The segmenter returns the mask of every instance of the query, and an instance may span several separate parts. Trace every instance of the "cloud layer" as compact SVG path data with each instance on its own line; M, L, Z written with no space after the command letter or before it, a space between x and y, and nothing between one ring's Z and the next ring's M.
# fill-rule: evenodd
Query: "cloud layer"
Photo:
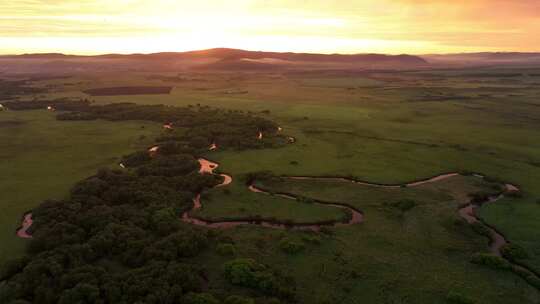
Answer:
M147 52L185 50L209 47L230 47L284 51L329 52L353 53L358 52L417 53L477 51L540 51L540 1L534 0L509 1L505 0L389 0L367 1L356 0L324 1L320 0L304 1L275 0L271 1L237 0L224 1L124 0L18 0L0 2L0 53L45 52L97 53L106 52Z

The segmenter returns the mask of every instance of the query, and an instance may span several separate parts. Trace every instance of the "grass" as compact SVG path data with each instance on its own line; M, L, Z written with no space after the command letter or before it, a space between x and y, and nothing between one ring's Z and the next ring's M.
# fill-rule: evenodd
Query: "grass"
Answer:
M537 220L540 216L539 204L533 198L517 201L514 199L507 198L495 204L485 206L481 209L480 216L490 223L496 223L498 229L504 232L505 236L513 242L523 247L531 258L519 261L522 263L531 267L536 270L540 269L540 261L539 257L540 253L537 240L533 239L540 229L540 225Z
M347 201L365 212L365 223L334 229L331 237L298 232L277 232L251 228L240 228L236 231L225 232L235 240L237 256L256 257L293 275L300 284L299 293L303 303L404 303L441 303L450 290L456 290L479 303L509 303L537 300L537 292L523 281L510 273L495 271L469 263L471 252L486 252L487 240L473 232L471 228L458 219L457 207L465 202L467 193L488 189L490 185L474 177L456 177L447 180L414 188L383 189L342 182L294 180L276 181L263 184L276 191L287 191L319 199ZM282 252L278 244L284 238L295 240L305 245L305 250L292 256ZM404 197L415 200L418 205L403 213L394 209L391 203ZM313 243L313 238L320 239Z
M383 183L402 183L453 171L474 171L520 186L524 198L512 198L482 207L479 212L485 221L499 230L512 242L524 247L532 258L523 261L540 272L540 231L539 227L540 205L535 202L540 196L540 141L540 109L538 77L503 77L496 74L530 71L515 69L478 69L471 70L374 73L357 77L346 73L260 74L194 73L182 81L150 80L144 73L131 73L129 77L103 74L44 81L38 85L54 84L58 86L48 97L87 97L80 91L93 88L119 86L175 86L170 95L159 96L141 95L133 96L91 97L96 103L121 102L179 105L197 104L259 112L265 109L284 129L283 133L297 137L298 142L281 149L250 151L219 151L209 153L208 157L220 163L220 169L233 175L235 182L229 186L230 195L223 192L226 188L210 191L210 199L203 199L203 215L214 217L260 214L289 219L325 218L339 216L339 209L312 206L251 193L235 180L248 172L268 170L285 175L349 175L364 180ZM488 269L468 263L470 255L487 249L486 240L467 226L455 225L457 205L466 199L466 193L483 186L474 179L466 178L419 188L384 191L347 184L290 183L288 190L322 199L350 201L366 213L366 221L360 225L333 229L334 236L323 236L320 245L307 244L304 252L293 256L285 255L279 248L279 240L286 236L303 239L304 233L279 231L248 226L223 232L236 240L237 255L258 258L292 273L297 279L302 300L307 303L444 303L449 291L456 291L481 303L538 303L539 294L515 275ZM418 204L403 214L392 211L385 203L404 198L414 199ZM201 260L212 269L221 267L222 259L211 255ZM2 219L2 223L14 220L25 208ZM35 201L54 196L44 190ZM246 94L227 94L226 91L242 91ZM62 180L65 176L54 176L50 180ZM484 77L482 73L494 73L494 77ZM34 135L25 129L25 137ZM24 151L27 147L21 146L16 151Z
M341 88L350 89L366 87L373 87L380 86L382 82L375 80L371 79L362 77L348 77L345 79L342 77L327 77L323 78L307 78L298 82L303 86L315 87L332 88Z
M139 86L132 86L128 87L112 87L89 89L83 92L92 96L104 96L127 95L152 95L169 94L172 88L170 87L161 87Z
M259 216L268 219L274 219L284 222L309 223L325 221L339 220L346 215L341 209L313 204L300 202L291 199L250 192L245 185L239 181L233 180L233 183L224 187L219 187L206 192L202 199L203 208L193 214L206 219L217 220L252 218Z
M3 177L0 181L0 187L2 212L0 219L0 263L22 254L26 241L15 237L15 230L20 224L22 215L46 199L61 199L75 182L95 173L99 167L110 166L117 166L117 162L122 155L148 144L157 134L159 126L143 122L107 122L103 121L83 122L64 122L56 121L52 113L44 111L8 111L0 113L0 140L3 144L0 153L0 171Z

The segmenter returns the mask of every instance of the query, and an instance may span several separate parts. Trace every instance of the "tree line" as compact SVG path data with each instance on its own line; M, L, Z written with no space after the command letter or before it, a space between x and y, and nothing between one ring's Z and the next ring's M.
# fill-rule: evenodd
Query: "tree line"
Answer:
M49 106L59 112L56 116L58 120L91 120L102 119L114 121L131 120L143 120L161 123L172 126L169 132L157 139L161 142L172 141L187 143L191 147L199 150L208 148L212 143L221 148L244 149L266 148L287 144L287 138L278 131L278 127L276 123L257 114L262 114L235 110L227 110L197 105L182 107L175 107L163 105L140 105L132 103L116 103L104 105L94 105L87 99L76 100L64 99L54 100L14 101L3 104L11 110L45 109ZM264 134L263 139L258 138L259 131Z

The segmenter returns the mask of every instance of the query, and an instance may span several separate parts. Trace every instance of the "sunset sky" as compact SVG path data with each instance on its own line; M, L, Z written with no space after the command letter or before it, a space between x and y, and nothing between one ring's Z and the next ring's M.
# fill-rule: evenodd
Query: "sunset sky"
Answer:
M530 0L336 0L291 1L281 0L264 1L230 0L225 1L203 0L196 1L170 0L0 0L0 53L7 54L38 52L57 52L83 54L179 51L219 47L226 47L258 50L333 53L361 53L368 52L417 54L484 51L540 51L540 0Z

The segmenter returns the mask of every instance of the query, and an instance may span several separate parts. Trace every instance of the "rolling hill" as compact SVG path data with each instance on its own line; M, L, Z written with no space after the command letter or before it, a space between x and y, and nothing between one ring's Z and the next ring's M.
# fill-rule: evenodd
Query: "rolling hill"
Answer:
M428 62L417 56L408 55L354 54L350 55L338 54L289 53L251 51L236 49L216 48L206 50L182 52L172 52L145 54L109 54L93 56L84 56L68 55L55 53L0 56L1 67L0 71L25 73L45 71L49 73L55 73L78 71L110 71L121 70L144 71L173 71L185 69L224 70L310 69L353 69L376 68L399 69L426 66Z

